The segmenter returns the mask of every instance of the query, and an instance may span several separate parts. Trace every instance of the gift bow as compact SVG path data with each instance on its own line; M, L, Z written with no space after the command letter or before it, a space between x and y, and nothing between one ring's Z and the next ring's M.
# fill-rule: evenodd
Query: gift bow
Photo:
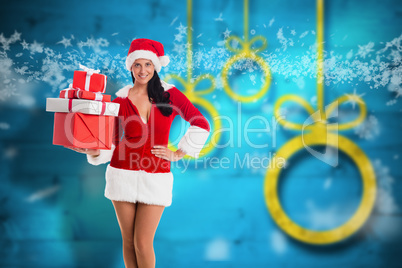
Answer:
M93 73L98 73L101 71L97 69L97 70L89 68L81 64L79 64L79 68L83 70L89 74L90 75L95 74Z
M233 35L226 39L225 46L226 44L227 49L235 53L251 53L255 54L256 53L264 50L267 46L267 39L264 37L260 35L255 37L248 41L247 39L243 41L240 37ZM233 46L232 47L231 41L233 40L239 43L241 48L237 48ZM259 47L251 48L254 43L259 42L257 41L262 41L262 43Z
M359 96L355 95L350 95L342 96L338 98L326 107L326 111L315 110L306 100L299 96L291 94L282 96L275 104L274 109L274 114L279 123L285 127L290 129L297 130L310 129L325 125L327 130L345 130L350 129L362 123L365 118L367 113L366 104ZM314 123L310 125L296 123L282 118L280 114L280 109L282 104L290 101L295 102L303 107L307 112ZM358 104L359 108L359 116L355 119L345 123L335 124L328 124L327 119L331 117L332 113L343 103L349 101L354 101Z
M86 73L85 87L84 90L89 91L90 85L90 78L93 74L97 74L101 71L99 70L95 70L87 67L81 64L79 64L79 67L85 71Z
M72 87L72 84L71 84L70 83L69 88L65 89L64 90L64 97L62 98L68 98L68 93L69 91L73 91L76 90L76 95L77 99L83 99L79 97L79 93L80 91L84 91L86 90L76 89ZM103 96L102 93L98 92L91 92L95 94L95 99L93 100L97 101L101 101L103 100Z

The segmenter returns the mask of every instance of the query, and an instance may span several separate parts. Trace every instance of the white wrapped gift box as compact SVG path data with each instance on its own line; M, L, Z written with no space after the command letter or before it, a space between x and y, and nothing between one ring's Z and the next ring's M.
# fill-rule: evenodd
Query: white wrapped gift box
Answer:
M120 104L111 102L104 102L91 100L79 99L74 99L52 98L47 98L46 103L46 111L51 112L66 112L64 113L73 112L79 112L85 114L101 115L112 116L118 116L118 112L119 110Z

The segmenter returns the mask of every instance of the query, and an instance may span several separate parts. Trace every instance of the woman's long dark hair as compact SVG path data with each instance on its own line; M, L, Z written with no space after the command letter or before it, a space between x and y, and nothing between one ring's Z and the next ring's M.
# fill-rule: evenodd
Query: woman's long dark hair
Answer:
M173 110L171 106L170 105L170 96L169 92L165 92L158 74L155 70L153 76L148 83L147 87L147 91L149 99L151 102L153 101L164 116L169 116L172 114ZM133 84L135 83L135 79L133 74L131 71L131 73Z

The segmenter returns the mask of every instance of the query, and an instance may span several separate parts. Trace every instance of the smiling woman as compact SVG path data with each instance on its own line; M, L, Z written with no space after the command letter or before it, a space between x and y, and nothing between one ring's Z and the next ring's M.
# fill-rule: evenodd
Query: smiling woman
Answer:
M151 60L143 59L136 59L132 66L131 73L133 80L133 84L136 80L138 85L147 85L149 81L153 78L155 70L154 71L154 66ZM144 123L148 123L152 105L151 103L152 97L148 96L148 92L140 92L137 86L137 89L131 90L129 98L135 107L136 107L137 111Z
M117 98L112 101L120 104L119 117L116 117L112 150L75 150L82 153L86 153L89 163L96 165L109 162L106 172L106 179L105 196L112 201L121 231L123 243L123 254L126 267L155 267L155 256L153 246L154 236L162 214L165 207L171 205L172 199L173 176L170 170L171 165L170 161L177 161L187 154L194 157L198 157L209 135L210 128L206 119L192 103L177 88L160 80L158 73L162 66L166 66L170 60L164 54L162 43L147 39L135 39L131 44L126 61L127 70L131 71L133 86L129 85L116 92ZM178 114L191 124L188 130L179 143L177 152L167 148L170 129L173 120Z

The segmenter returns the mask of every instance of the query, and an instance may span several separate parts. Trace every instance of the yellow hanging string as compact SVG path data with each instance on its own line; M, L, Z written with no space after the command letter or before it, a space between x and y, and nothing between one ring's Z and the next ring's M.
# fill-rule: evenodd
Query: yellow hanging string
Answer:
M187 82L190 82L190 80L192 77L192 71L193 67L192 66L192 52L191 54L192 48L192 2L191 0L187 0L187 35L188 39L187 46Z
M211 93L215 90L215 80L213 76L209 74L203 74L194 79L193 76L192 51L192 45L193 47L192 38L192 0L187 0L187 79L185 80L181 77L175 74L170 74L164 77L164 81L174 80L178 81L183 87L183 92L193 104L203 107L210 115L212 119L211 133L211 137L200 153L200 158L210 153L214 149L214 145L218 144L221 135L221 131L215 131L221 129L221 122L218 111L215 109L214 105L200 96ZM208 88L202 89L196 88L199 83L204 81L209 81L210 85ZM174 149L173 145L169 143L170 148ZM186 155L185 158L189 158Z
M318 53L317 58L317 105L320 112L321 120L326 121L324 110L324 98L323 94L324 90L324 69L323 48L324 32L323 23L317 23L317 49ZM317 1L317 22L323 22L323 1Z
M248 22L249 22L248 16L249 12L249 2L248 0L244 0L244 33L245 41L247 42L249 38L248 35L248 30L249 26Z

